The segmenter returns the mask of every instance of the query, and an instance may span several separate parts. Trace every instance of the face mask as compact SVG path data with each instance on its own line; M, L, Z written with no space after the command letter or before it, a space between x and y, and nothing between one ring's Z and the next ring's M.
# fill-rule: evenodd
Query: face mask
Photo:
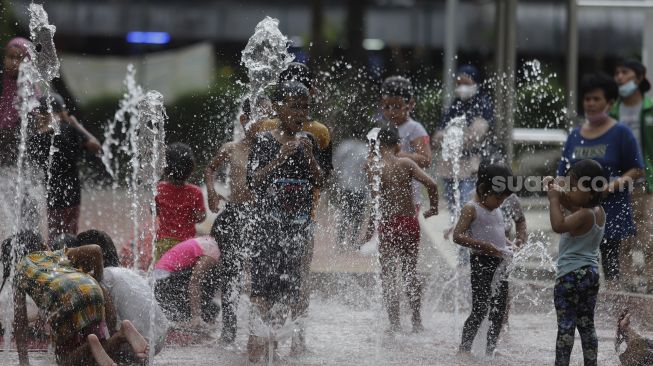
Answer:
M460 85L455 88L455 93L457 97L464 101L466 101L473 97L477 92L477 85Z
M626 83L620 86L619 89L619 94L622 98L626 98L630 96L638 89L638 85L632 80L631 80Z

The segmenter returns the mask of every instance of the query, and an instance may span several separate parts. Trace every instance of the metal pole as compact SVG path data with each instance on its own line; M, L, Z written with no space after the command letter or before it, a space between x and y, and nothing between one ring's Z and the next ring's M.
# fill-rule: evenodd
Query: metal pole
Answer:
M567 33L568 37L567 42L567 115L568 127L573 127L573 124L576 117L576 102L577 94L578 72L578 7L577 0L568 0L567 15Z
M515 88L517 53L517 0L507 0L505 11L506 26L505 33L505 72L507 76L506 81L506 87L504 119L504 143L506 150L506 156L507 162L512 162L513 156L513 147L512 134L514 126L514 120L515 98L516 92Z
M502 0L495 0L495 74L494 96L495 104L495 117L497 122L496 139L495 143L501 143L503 147L507 149L505 145L503 122L505 119L505 82L504 75L505 71L506 23L505 15L506 3Z
M455 71L456 66L456 62L455 58L456 54L456 9L458 0L447 0L445 12L445 32L443 77L444 89L443 101L445 106L449 106L451 103L454 86L454 80L452 75Z
M645 21L644 30L642 38L643 43L642 56L642 63L646 66L647 70L651 70L651 67L653 67L653 8L649 8L645 10Z

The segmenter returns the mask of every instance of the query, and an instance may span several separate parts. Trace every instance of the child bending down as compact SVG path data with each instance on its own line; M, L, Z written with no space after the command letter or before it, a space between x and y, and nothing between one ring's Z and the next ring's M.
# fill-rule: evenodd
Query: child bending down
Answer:
M603 190L600 184L604 178L604 171L600 163L587 159L579 161L572 166L567 173L569 189L564 191L560 184L550 177L545 178L550 206L550 220L553 231L560 234L559 253L554 291L554 297L558 326L555 365L569 365L575 337L575 330L577 327L581 338L585 366L597 365L598 342L594 324L594 314L599 286L599 272L598 268L599 248L605 231L606 215L600 204Z
M134 356L141 361L146 360L148 353L148 344L128 320L123 321L119 330L109 335L109 329L115 329L115 313L111 299L99 284L103 276L102 252L97 245L91 245L55 251L44 251L45 245L41 242L29 240L12 248L12 240L3 242L2 257L4 268L12 267L11 254L12 249L17 261L14 280L15 294L15 312L14 323L15 335L20 365L29 364L26 334L27 323L26 308L26 295L30 296L41 310L48 313L48 322L51 329L51 337L57 362L61 365L85 365L94 364L112 366L116 364L111 357L117 357L123 345L127 343L131 346ZM7 278L3 275L3 284Z
M380 243L379 247L381 268L383 297L389 316L391 332L398 331L400 327L399 309L400 287L397 280L398 271L402 271L406 284L406 290L412 312L413 331L418 332L423 329L420 312L421 306L421 285L417 272L417 266L420 238L420 229L413 197L413 179L428 188L430 203L430 209L423 214L425 218L438 214L438 194L436 182L430 177L413 161L407 158L402 158L397 155L400 150L398 134L394 130L380 129L378 136L378 143L380 147L380 169L376 168L372 160L368 161L367 172L372 188L373 196L379 197L380 201L381 220L379 230ZM374 191L374 181L380 174L380 191Z
M473 341L483 320L489 312L489 327L487 337L486 353L490 355L494 352L506 311L508 300L508 282L503 278L494 279L502 274L496 272L506 257L512 257L511 243L506 238L504 222L500 207L506 198L512 194L508 189L508 181L512 176L511 170L503 165L493 164L479 168L476 186L476 196L462 208L460 217L455 227L453 240L457 244L471 249L470 263L471 267L472 307L471 313L464 324L461 344L459 348L460 353L467 353L471 352Z

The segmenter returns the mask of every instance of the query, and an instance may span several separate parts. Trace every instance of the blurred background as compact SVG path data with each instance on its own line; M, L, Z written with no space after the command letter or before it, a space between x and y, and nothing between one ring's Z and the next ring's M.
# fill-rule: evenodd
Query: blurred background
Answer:
M280 30L292 40L291 50L297 60L309 64L316 75L325 100L315 114L331 128L337 140L369 125L377 103L378 87L382 78L393 73L409 76L418 88L418 103L414 116L431 132L451 97L452 71L460 64L471 63L479 67L486 78L499 74L515 94L501 95L506 88L494 88L497 120L503 135L513 137L512 128L564 129L572 125L578 104L575 88L583 73L601 71L611 74L618 59L626 57L642 58L647 64L646 26L651 4L646 1L522 0L289 0L285 1L121 0L60 0L42 2L56 31L54 40L61 60L61 78L55 81L55 89L65 97L70 108L95 136L102 137L102 126L112 118L124 89L123 81L128 63L136 65L138 82L145 88L158 90L165 96L169 119L167 140L191 143L202 167L218 146L231 137L231 130L247 78L240 61L241 52L259 21L267 15L280 19ZM28 0L3 0L0 11L2 44L17 35L28 37ZM531 81L534 59L542 78L533 89ZM102 169L98 164L97 173L101 181Z

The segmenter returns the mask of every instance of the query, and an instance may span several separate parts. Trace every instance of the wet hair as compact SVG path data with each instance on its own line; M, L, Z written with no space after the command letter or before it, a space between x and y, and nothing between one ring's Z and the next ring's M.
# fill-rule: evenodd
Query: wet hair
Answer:
M619 88L617 84L613 78L604 73L598 73L594 74L588 74L584 76L581 82L580 87L581 96L584 97L588 93L598 89L602 90L607 101L614 101L618 98L619 94Z
M379 132L377 136L380 146L385 147L393 147L399 144L400 140L398 132L396 129L382 128Z
M25 230L4 240L1 245L0 260L3 266L2 283L0 286L0 293L9 277L12 266L11 255L12 248L14 251L13 263L18 263L25 256L30 253L44 250L45 248L43 239L39 233L29 230ZM12 245L12 242L15 243L15 249Z
M59 94L55 93L51 93L49 99L47 95L39 98L39 104L38 111L41 113L47 113L48 109L48 102L50 106L53 113L61 113L67 110L63 97Z
M243 101L241 108L243 113L244 114L249 117L251 115L252 109L250 98L248 98ZM261 105L263 102L271 100L266 96L265 95L261 95L257 97L257 103L256 101L257 106Z
M588 203L582 207L587 208L592 208L600 205L602 198L602 194L605 188L606 188L604 183L607 183L607 179L605 175L605 171L600 163L591 159L584 159L573 164L567 172L568 176L576 178L578 180L585 178L578 183L591 193L592 197Z
M99 230L92 229L79 233L77 236L78 246L93 244L100 246L103 254L104 267L116 267L120 266L119 256L118 255L113 241L107 233Z
M310 95L309 89L303 84L298 81L290 80L292 81L286 81L278 85L278 86L274 94L273 101L276 102L285 102L286 98L295 97L309 97Z
M477 174L476 189L476 193L481 197L492 195L507 196L513 193L510 188L509 180L513 175L512 170L507 166L503 164L489 164L480 166Z
M74 235L68 233L64 233L57 236L51 241L50 246L52 250L58 250L66 248L73 248L79 246L77 237Z
M166 165L164 169L164 175L170 179L177 182L185 182L191 175L195 166L195 158L191 147L186 144L177 142L171 144L167 147L165 155L166 161Z
M413 97L413 88L410 80L404 77L400 76L391 76L385 79L381 87L381 93L382 97L402 97L408 103Z
M291 62L285 70L281 72L279 79L280 84L281 83L289 81L297 81L303 84L306 88L310 90L312 86L312 75L309 68L305 64L298 62Z

